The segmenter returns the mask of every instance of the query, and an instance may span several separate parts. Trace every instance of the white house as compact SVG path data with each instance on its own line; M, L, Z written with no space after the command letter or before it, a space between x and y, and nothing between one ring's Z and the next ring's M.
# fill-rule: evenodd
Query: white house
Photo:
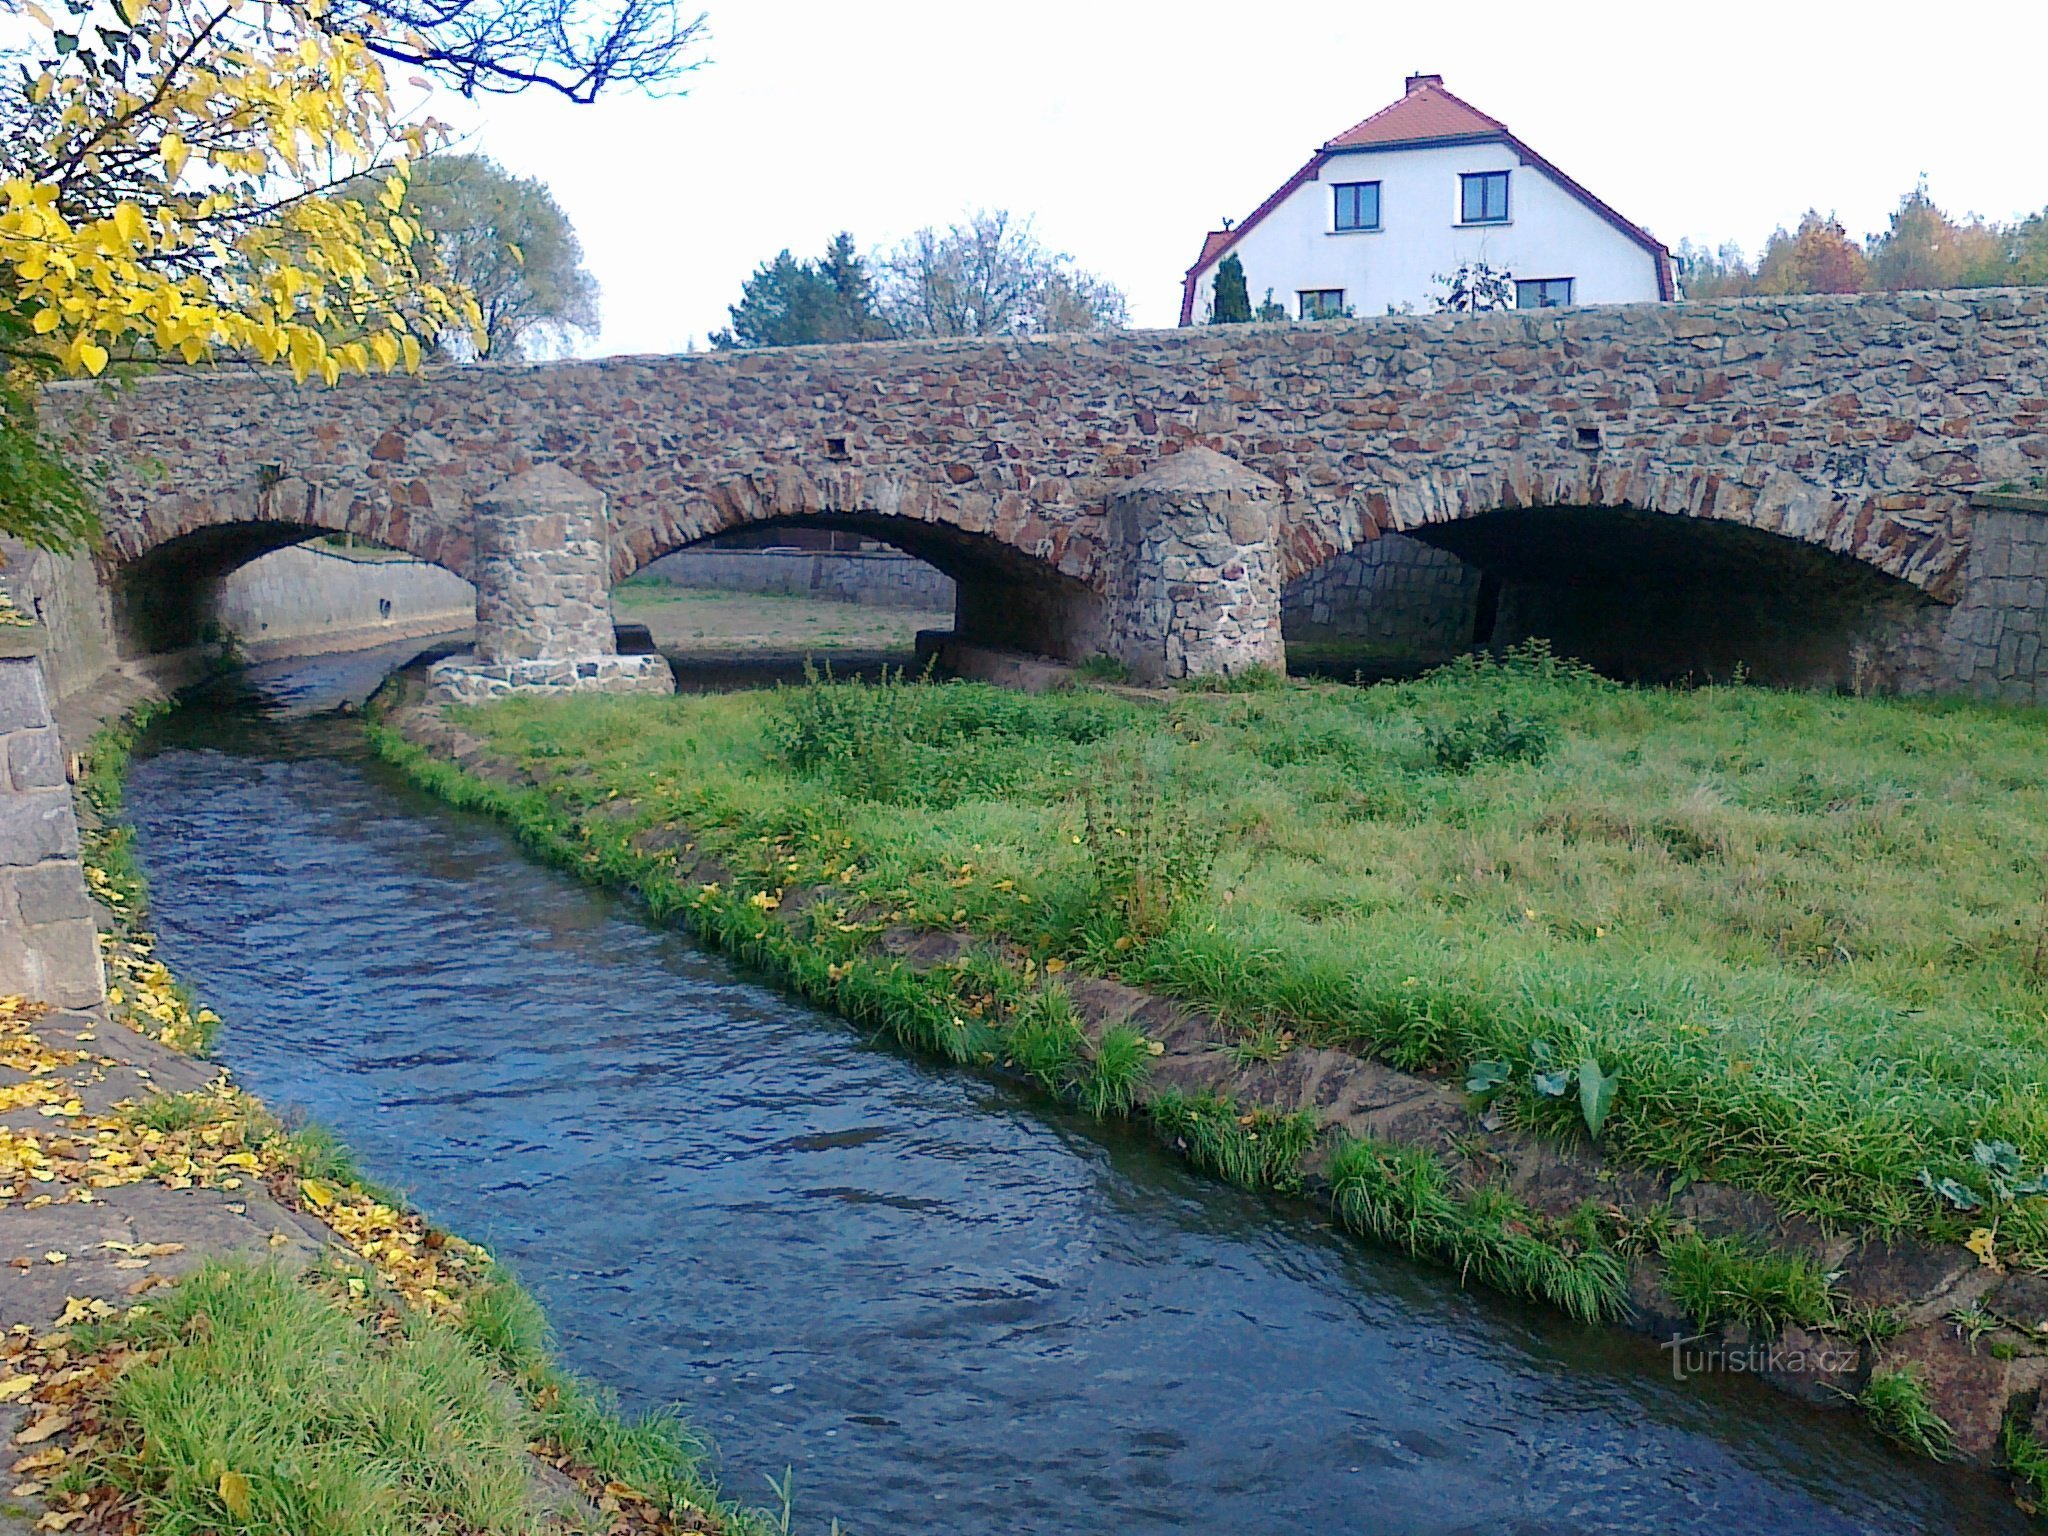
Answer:
M1523 143L1502 124L1446 90L1440 75L1408 76L1404 97L1324 144L1309 162L1240 223L1207 236L1199 259L1185 276L1180 323L1199 323L1210 316L1216 265L1234 251L1243 265L1254 309L1270 294L1291 316L1371 315L1405 307L1428 311L1445 289L1436 278L1474 261L1512 276L1518 307L1670 300L1675 296L1674 267L1667 248Z

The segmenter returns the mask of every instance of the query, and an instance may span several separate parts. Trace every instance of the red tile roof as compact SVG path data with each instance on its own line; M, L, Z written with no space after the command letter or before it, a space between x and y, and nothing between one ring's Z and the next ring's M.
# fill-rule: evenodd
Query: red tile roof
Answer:
M1415 76L1406 95L1324 144L1326 150L1388 147L1455 138L1488 138L1506 134L1506 126L1443 88L1440 76Z
M1654 236L1632 223L1514 136L1501 121L1485 114L1443 87L1440 75L1409 76L1405 96L1325 143L1317 155L1241 222L1227 229L1207 233L1199 260L1185 273L1180 324L1192 324L1197 280L1251 229L1309 180L1313 180L1330 157L1347 151L1376 150L1435 143L1493 141L1509 145L1524 164L1540 169L1564 190L1645 250L1656 263L1659 298L1668 301L1675 297L1669 252Z

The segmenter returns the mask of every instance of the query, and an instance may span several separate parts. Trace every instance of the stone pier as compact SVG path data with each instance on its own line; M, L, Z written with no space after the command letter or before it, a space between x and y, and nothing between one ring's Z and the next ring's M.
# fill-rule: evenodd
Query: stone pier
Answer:
M1197 447L1176 454L1114 491L1108 510L1111 633L1116 655L1139 681L1155 681L1215 674L1234 675L1259 666L1284 671L1281 613L1282 577L1276 539L1281 492L1275 483L1215 451Z
M671 693L675 684L667 662L658 655L620 656L616 649L609 592L610 564L609 531L603 494L559 467L544 465L524 472L477 499L473 510L471 571L477 593L474 654L449 658L431 668L432 698L440 702L474 703L515 693Z
M95 921L85 886L65 756L54 721L41 656L46 637L40 627L0 626L0 994L23 994L63 1008L88 1008L103 1000L104 982Z

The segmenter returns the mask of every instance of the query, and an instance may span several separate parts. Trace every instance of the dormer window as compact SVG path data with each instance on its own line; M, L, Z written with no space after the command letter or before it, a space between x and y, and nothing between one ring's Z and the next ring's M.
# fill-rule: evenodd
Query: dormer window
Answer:
M1381 183L1373 182L1342 183L1334 185L1334 230L1339 233L1376 231L1381 227L1380 210Z
M1460 222L1467 225L1488 224L1502 224L1509 221L1509 171L1461 174Z

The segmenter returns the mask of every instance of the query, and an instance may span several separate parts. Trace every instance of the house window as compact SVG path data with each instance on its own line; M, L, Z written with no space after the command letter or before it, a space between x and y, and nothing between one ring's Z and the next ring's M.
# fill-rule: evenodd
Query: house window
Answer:
M1461 174L1461 222L1465 224L1506 223L1509 217L1509 171Z
M1339 232L1376 231L1380 228L1380 182L1340 183L1334 186L1334 229Z
M1344 290L1340 289L1298 290L1299 317L1304 320L1340 318L1345 315Z
M1574 280L1570 278L1550 278L1533 280L1517 280L1516 285L1516 307L1521 310L1572 305Z

